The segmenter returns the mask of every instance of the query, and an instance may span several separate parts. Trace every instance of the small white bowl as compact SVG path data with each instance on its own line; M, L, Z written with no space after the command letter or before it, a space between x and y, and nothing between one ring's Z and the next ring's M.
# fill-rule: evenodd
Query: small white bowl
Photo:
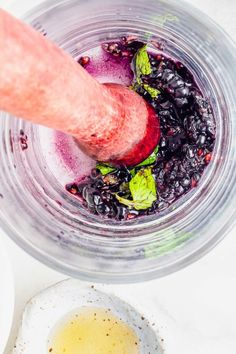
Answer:
M98 290L94 287L82 285L80 281L71 279L61 282L43 291L30 300L25 309L23 316L21 325L13 352L15 354L46 354L47 341L53 329L60 323L63 318L74 311L78 311L81 307L103 308L110 309L112 314L119 318L125 323L133 329L140 341L139 346L140 354L148 354L152 353L159 354L163 354L163 350L159 342L157 335L147 320L133 307L119 298L108 293Z

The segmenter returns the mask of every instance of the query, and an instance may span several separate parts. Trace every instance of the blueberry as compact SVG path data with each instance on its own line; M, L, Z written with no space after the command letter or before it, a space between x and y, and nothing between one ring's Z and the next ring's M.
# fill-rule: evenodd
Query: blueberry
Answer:
M195 172L192 177L193 177L195 181L199 181L201 176L200 175L199 173Z
M116 218L119 220L125 219L127 217L128 211L126 207L117 205L116 208Z
M158 210L161 211L165 210L167 207L168 209L169 203L162 201L160 202L159 203L157 207Z
M175 101L177 107L180 108L187 104L188 104L188 99L184 97L182 98L176 98Z
M128 182L130 181L132 177L129 170L127 169L119 169L116 174L116 175L121 182Z
M179 186L175 189L175 191L177 195L178 196L182 196L180 195L184 194L185 191L183 187L181 185Z
M181 87L176 89L175 92L175 96L176 98L180 98L185 97L189 95L189 88L187 86L183 86Z
M167 146L167 139L164 137L162 137L160 141L159 146L162 148Z
M113 200L114 199L113 194L110 193L109 190L105 191L104 189L101 193L102 200L106 202L109 202Z
M191 183L191 181L189 177L185 177L185 178L181 180L181 185L184 187L188 187Z
M174 179L172 183L172 185L174 188L175 189L179 187L180 185L180 183L178 179Z
M110 207L106 204L104 203L102 204L98 204L100 205L96 206L96 211L100 214L104 215L108 215L111 211Z
M100 189L104 187L104 183L102 178L98 178L98 180L97 178L94 184L93 183L94 187L95 188Z
M160 107L163 109L169 109L173 107L173 103L171 101L167 100L162 103L160 103Z
M176 199L174 192L171 192L170 194L166 196L166 202L171 203Z
M184 82L181 77L180 77L177 73L169 83L168 81L168 87L173 88L171 89L176 89L184 86Z
M103 203L103 201L101 195L96 192L96 193L93 194L93 202L95 206L97 206Z
M209 125L206 129L207 134L212 138L216 137L215 136L215 128L210 126Z
M86 185L82 187L82 194L81 192L83 199L85 199L86 201L87 198L89 186L87 185Z
M186 143L183 147L183 149L182 149L184 154L185 154L188 159L192 159L195 155L195 147L187 144Z
M203 146L205 144L206 140L206 136L204 134L200 134L198 138L198 141L197 142L199 146Z
M89 206L94 206L94 195L96 195L97 194L96 189L95 189L92 187L86 187L83 191L83 197L86 201Z
M167 82L167 83L172 80L175 76L174 72L169 69L167 69L165 70L164 71L162 76L162 80Z

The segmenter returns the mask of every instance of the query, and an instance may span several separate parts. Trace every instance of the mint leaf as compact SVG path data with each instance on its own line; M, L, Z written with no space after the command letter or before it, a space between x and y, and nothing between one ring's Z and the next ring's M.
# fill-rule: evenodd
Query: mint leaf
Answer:
M139 49L135 55L133 60L134 66L134 70L136 77L136 81L139 83L141 83L141 75L147 75L151 74L152 70L151 71L151 66L149 58L147 51L147 45L144 45L143 47Z
M135 78L131 88L132 90L137 91L140 87L144 87L142 88L149 93L152 98L156 98L160 93L159 89L153 88L147 84L143 84L141 77L143 75L147 75L151 74L152 71L150 62L149 57L147 51L147 45L144 45L143 47L138 50L134 57L133 62L133 68L135 76Z
M152 174L152 170L149 166L149 168L142 169L137 172L137 174L133 177L129 183L129 186L132 197L135 201L148 201L150 205L151 206L153 202L157 199L156 187L154 178Z
M156 161L157 156L159 148L159 146L157 146L149 157L136 166L135 167L150 165L155 163Z
M139 170L129 183L129 188L132 196L132 200L127 199L120 196L116 194L116 198L117 198L119 202L129 207L129 208L133 208L137 210L144 210L152 206L153 203L157 198L156 186L154 178L152 174L152 170L151 167Z
M116 169L108 164L98 163L96 165L96 169L98 169L102 175L106 175L116 170Z
M146 91L149 93L152 98L156 98L161 92L157 89L150 86L146 84L144 84L143 87L145 90Z

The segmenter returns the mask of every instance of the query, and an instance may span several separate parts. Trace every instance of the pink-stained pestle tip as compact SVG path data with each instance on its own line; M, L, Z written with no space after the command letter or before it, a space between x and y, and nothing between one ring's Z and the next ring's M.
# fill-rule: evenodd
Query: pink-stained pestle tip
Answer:
M79 145L84 152L96 160L103 161L109 161L115 164L125 164L129 166L135 165L145 159L154 149L160 139L160 128L158 118L151 107L136 93L121 85L109 84L101 84L97 81L68 54L26 24L0 9L0 109L22 118L74 136L77 140Z

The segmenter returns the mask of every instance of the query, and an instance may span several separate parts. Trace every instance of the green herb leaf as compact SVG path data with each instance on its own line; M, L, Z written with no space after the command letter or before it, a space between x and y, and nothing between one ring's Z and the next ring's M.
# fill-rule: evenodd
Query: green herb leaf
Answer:
M147 45L144 45L143 47L138 50L134 57L133 61L134 65L134 69L136 77L136 80L139 84L141 80L141 75L147 75L151 74L152 70L151 71L151 66L149 58L147 51Z
M159 146L157 146L149 157L136 166L135 167L150 165L155 163L156 161L157 156L159 148Z
M134 57L133 61L133 65L135 76L134 81L131 87L132 90L137 91L140 87L144 87L142 88L149 93L152 98L156 98L160 93L159 89L153 88L147 84L143 84L141 77L143 75L147 75L151 74L152 71L150 62L149 57L147 51L147 45L144 45L143 47L138 50Z
M145 90L146 91L149 93L152 98L156 98L161 92L157 89L150 86L146 84L144 84L143 87Z
M152 170L149 166L149 168L142 169L138 171L136 175L132 178L129 184L130 191L133 199L135 201L143 202L144 201L149 202L150 206L151 206L153 202L157 199L156 186L154 178L152 174Z
M116 169L108 164L98 163L96 165L96 169L98 169L102 175L106 175L116 170Z
M129 207L129 208L133 208L137 210L144 210L150 207L151 206L149 201L145 200L138 202L140 201L134 201L127 199L123 198L125 197L121 197L118 195L116 195L116 197L120 203L125 205Z
M152 206L153 203L157 198L156 186L154 178L152 174L152 170L151 167L139 170L135 176L134 176L129 183L129 187L133 200L126 199L116 194L116 198L117 198L119 202L129 207L129 208L133 208L137 210L144 210Z

